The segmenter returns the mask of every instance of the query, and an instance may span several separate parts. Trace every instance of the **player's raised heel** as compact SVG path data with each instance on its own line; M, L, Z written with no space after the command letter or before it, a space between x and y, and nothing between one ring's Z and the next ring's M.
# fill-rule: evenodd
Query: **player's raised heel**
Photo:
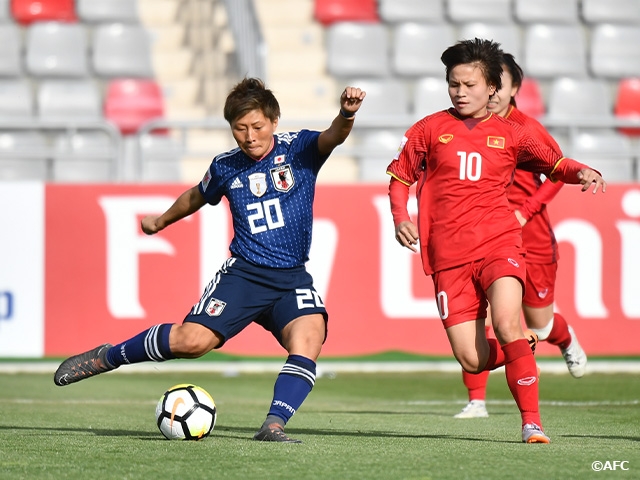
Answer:
M569 371L572 376L576 378L582 377L586 373L587 358L586 354L578 342L577 338L573 329L570 325L568 328L571 336L571 343L568 348L561 350Z
M523 425L522 434L522 439L523 443L539 443L550 444L550 438L546 435L544 433L540 427L533 423Z
M264 426L255 434L253 438L254 440L287 443L303 443L299 440L290 438L285 433L281 426L277 424L269 424L268 426Z
M96 375L102 373L115 369L116 367L111 366L106 359L106 352L113 346L110 344L103 344L91 350L81 354L70 357L64 361L58 368L54 375L54 383L59 386L65 386Z

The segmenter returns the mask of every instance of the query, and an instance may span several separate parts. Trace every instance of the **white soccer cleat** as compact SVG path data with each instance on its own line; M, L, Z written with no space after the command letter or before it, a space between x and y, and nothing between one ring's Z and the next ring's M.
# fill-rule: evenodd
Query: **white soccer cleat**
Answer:
M560 349L564 358L570 373L573 377L578 378L582 377L586 373L587 357L584 351L578 341L574 331L571 326L568 327L571 337L571 344L565 349Z
M550 439L542 430L539 426L533 423L529 423L524 425L522 431L522 443L541 443L548 444L550 443Z
M454 415L454 418L485 418L489 416L489 415L486 409L486 405L485 401L481 400L472 400L464 407L460 413Z

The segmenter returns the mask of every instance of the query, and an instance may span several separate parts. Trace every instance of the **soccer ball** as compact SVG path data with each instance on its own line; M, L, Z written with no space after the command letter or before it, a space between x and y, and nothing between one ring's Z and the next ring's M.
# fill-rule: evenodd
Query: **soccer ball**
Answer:
M217 412L213 398L202 388L192 384L179 384L168 389L161 397L156 408L156 420L159 430L167 439L190 440L198 440L208 436L215 427Z

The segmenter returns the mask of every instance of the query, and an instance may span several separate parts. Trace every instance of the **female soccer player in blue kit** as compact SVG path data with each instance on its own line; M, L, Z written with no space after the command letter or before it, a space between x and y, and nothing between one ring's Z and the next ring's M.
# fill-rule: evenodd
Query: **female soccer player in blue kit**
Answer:
M326 338L328 316L324 305L305 266L311 244L315 187L318 172L333 150L345 141L351 131L356 114L366 94L357 87L346 87L340 97L340 110L328 129L321 132L305 130L276 134L280 112L278 101L260 79L246 78L235 86L226 99L224 114L239 147L215 157L201 182L180 195L171 207L160 216L147 216L140 222L144 233L151 235L194 213L206 204L217 205L223 196L227 198L233 221L234 237L230 246L230 255L181 324L159 324L117 345L105 344L65 360L54 374L54 383L63 386L115 369L124 364L185 358L197 358L219 347L254 321L269 330L289 354L275 382L273 400L265 421L255 436L254 440L300 443L284 434L284 426L307 397L315 383L316 361Z

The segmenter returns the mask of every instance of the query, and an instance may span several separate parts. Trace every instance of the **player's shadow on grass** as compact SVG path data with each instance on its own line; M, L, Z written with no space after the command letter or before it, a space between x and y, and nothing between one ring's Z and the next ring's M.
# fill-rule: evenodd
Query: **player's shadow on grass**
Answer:
M300 435L323 436L357 437L388 438L423 439L452 440L460 440L484 442L505 443L515 443L511 440L505 440L485 438L477 438L457 435L437 434L412 434L389 431L383 431L371 430L367 431L359 429L347 430L293 428L287 430L287 434L294 438L298 438ZM233 438L245 440L251 440L257 430L252 428L229 426L216 426L215 432L211 435L224 432L224 438Z
M146 432L126 430L118 430L99 428L83 428L77 427L73 428L69 427L38 427L22 426L0 425L0 430L18 430L28 432L26 431L49 432L64 432L90 434L97 436L118 437L137 437L143 439L155 439L164 440L164 437L158 432Z

